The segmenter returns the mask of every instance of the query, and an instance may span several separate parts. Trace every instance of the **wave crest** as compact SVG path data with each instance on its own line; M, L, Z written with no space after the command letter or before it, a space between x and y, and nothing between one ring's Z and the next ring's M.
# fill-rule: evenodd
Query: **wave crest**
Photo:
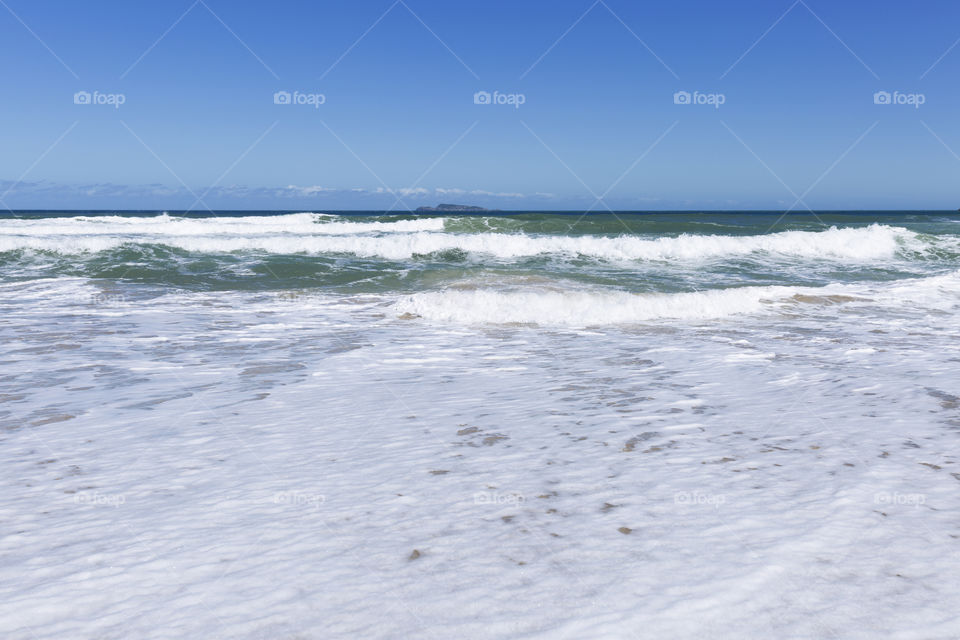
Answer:
M450 290L418 293L407 296L393 305L393 310L399 315L415 316L434 321L467 324L540 324L566 326L581 326L630 324L662 319L700 320L718 318L740 313L753 313L763 310L769 301L794 294L797 290L787 287L745 287L733 289L667 294L636 294L620 291L591 292L463 290Z
M391 221L348 221L342 218L329 219L306 213L280 216L187 219L158 216L154 218L124 218L117 216L30 221L8 220L0 224L0 251L35 249L69 254L104 251L123 244L159 244L194 252L219 253L241 251L257 251L275 254L352 254L360 257L407 260L429 255L480 255L508 261L544 255L591 258L609 261L691 261L766 256L785 258L864 261L888 259L900 253L913 254L927 252L947 240L923 237L907 229L876 224L858 228L832 228L822 231L790 231L759 235L682 235L673 237L530 235L519 233L443 233L446 219L433 217Z
M408 295L395 302L391 308L398 316L419 317L431 321L464 324L531 324L553 326L589 326L626 325L663 320L693 321L717 319L746 314L819 312L834 305L879 305L886 308L911 309L924 313L934 310L951 312L960 306L960 271L948 274L870 285L830 285L822 287L790 286L751 286L690 292L637 294L619 290L563 290L555 286L547 288L541 283L533 287L507 290L451 288Z

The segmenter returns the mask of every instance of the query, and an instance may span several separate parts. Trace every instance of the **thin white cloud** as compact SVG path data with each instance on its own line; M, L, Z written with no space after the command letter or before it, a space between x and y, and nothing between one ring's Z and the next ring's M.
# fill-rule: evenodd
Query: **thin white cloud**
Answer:
M289 184L285 186L269 187L253 187L245 185L229 185L215 186L208 189L199 188L205 193L205 200L235 200L310 199L337 196L359 199L380 198L386 195L397 196L427 202L435 198L477 198L513 200L526 199L545 199L556 198L554 194L539 192L530 194L452 187L413 187L392 189L384 187L372 189L358 187L342 188L319 185L303 185ZM0 191L9 189L9 197L26 201L37 200L42 196L63 199L77 198L77 206L84 206L83 199L129 199L144 200L146 205L159 198L183 198L193 195L185 186L172 186L158 183L133 185L108 183L68 184L43 181L18 183L0 180Z
M325 187L317 185L303 187L295 185L289 185L285 188L287 190L300 195L307 196L337 191L336 189L329 187Z

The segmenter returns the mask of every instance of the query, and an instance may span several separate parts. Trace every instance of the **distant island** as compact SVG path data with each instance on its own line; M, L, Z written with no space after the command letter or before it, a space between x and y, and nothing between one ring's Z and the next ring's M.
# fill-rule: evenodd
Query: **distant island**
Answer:
M450 204L439 204L435 207L422 206L414 210L418 213L450 212L473 213L478 213L496 211L481 207L468 205Z

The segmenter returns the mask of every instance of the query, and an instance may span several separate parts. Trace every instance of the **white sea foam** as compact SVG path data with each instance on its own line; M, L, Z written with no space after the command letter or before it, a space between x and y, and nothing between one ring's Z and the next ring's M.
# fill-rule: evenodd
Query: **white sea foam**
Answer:
M509 290L455 288L411 294L400 299L392 307L396 315L414 315L431 321L467 324L505 324L516 323L558 326L626 325L661 320L708 320L744 314L783 313L796 314L838 304L872 304L889 307L911 306L929 310L952 310L960 303L960 272L951 274L869 286L859 285L833 285L822 287L782 286L750 286L692 292L636 294L624 291L603 289L563 291L541 287Z
M583 256L612 261L693 261L754 256L808 259L872 261L893 258L899 251L916 252L931 248L930 241L907 229L877 224L860 228L833 228L819 232L795 231L745 236L713 235L682 235L677 237L528 235L520 233L443 233L444 218L364 222L347 221L341 218L323 222L313 214L292 214L287 216L189 219L159 216L155 218L83 217L53 221L7 220L0 224L0 251L35 249L69 254L102 251L126 244L160 244L195 252L259 251L277 254L344 254L400 260L454 250L508 260L543 255Z
M472 324L488 324L525 323L568 326L627 324L666 318L687 319L705 319L763 310L765 300L777 295L789 295L792 289L784 287L745 287L745 288L686 293L642 295L619 291L589 292L526 291L456 290L417 293L401 299L393 307L398 314L410 314L430 320Z

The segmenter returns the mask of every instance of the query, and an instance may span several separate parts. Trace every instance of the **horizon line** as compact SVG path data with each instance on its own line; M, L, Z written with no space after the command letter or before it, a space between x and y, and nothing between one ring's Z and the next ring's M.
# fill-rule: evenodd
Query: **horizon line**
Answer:
M5 216L30 213L169 213L202 215L221 213L376 213L384 215L469 215L537 213L576 214L595 216L617 214L682 213L757 213L796 216L809 215L816 213L959 213L960 209L881 209L877 208L847 209L822 208L805 211L789 211L785 212L781 209L757 208L705 209L696 208L688 209L616 209L608 211L585 211L581 209L487 209L476 211L433 211L370 209L325 209L309 210L304 208L282 209L210 209L206 210L165 208L161 209L110 208L104 209L74 208L31 208L29 209L8 209L0 213Z

